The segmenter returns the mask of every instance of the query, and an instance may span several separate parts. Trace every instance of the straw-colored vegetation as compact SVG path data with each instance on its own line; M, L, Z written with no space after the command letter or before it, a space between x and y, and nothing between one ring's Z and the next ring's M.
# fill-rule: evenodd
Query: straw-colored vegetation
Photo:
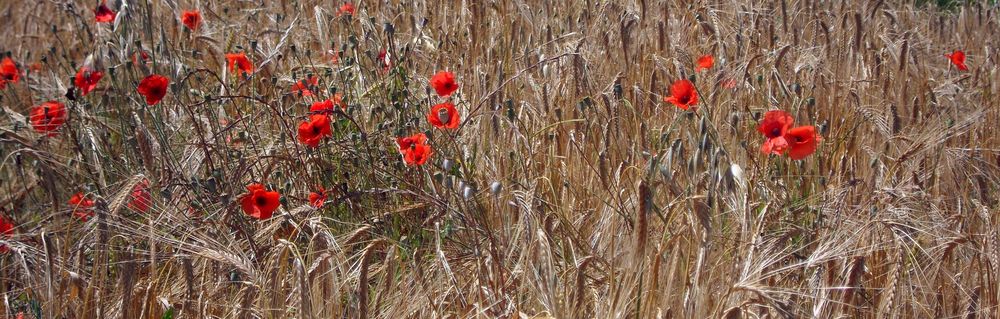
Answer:
M111 0L107 5L119 15L113 23L94 23L95 1L16 1L0 2L0 48L18 64L21 79L0 92L0 213L17 226L0 240L10 250L0 256L0 315L51 318L520 318L997 317L1000 300L1000 202L1000 98L1000 8L991 2L939 6L898 1L395 1L357 1L355 15L339 14L340 2L308 0L240 1ZM791 113L797 125L815 125L822 139L816 152L802 160L761 154L764 137L756 130L762 113L776 108ZM454 72L460 88L451 98L463 121L457 130L436 129L427 122L427 111L441 100L427 82L439 69ZM348 108L333 115L332 134L313 149L296 140L311 103L329 98L340 92ZM253 219L241 209L241 198L251 182L281 193L281 206L270 219ZM69 120L50 136L31 129L29 109L51 99L65 104ZM425 131L434 150L426 165L406 166L394 139ZM672 82L692 78L701 99L689 112L663 102ZM150 107L135 87L152 72L169 77L171 84L163 101ZM106 71L95 90L82 97L71 79L84 64ZM255 69L248 77L226 68L225 53L245 52ZM94 202L92 219L80 220L68 200L78 192ZM319 79L315 97L292 94L289 87L311 74ZM148 180L151 209L135 210L133 189ZM193 33L180 22L181 11L199 9L204 22ZM943 54L964 49L969 70L960 72ZM327 202L319 210L308 204L309 192L327 188ZM713 68L695 73L695 59L708 53L716 58ZM385 72L381 50L393 65Z

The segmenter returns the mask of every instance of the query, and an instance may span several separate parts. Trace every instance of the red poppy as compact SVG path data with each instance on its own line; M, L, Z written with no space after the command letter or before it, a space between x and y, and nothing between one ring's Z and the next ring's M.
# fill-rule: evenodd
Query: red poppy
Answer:
M0 216L0 238L6 239L12 237L14 234L14 230L15 226L8 218L4 216ZM0 253L5 253L9 252L9 247L3 244L0 244Z
M695 68L695 72L699 72L702 70L706 70L711 68L714 64L714 60L713 56L709 55L705 55L698 58L697 62L697 66Z
M189 29L195 32L199 27L201 23L201 16L199 10L190 10L188 11L183 11L181 16L181 20L184 25Z
M85 222L94 215L93 209L94 201L86 198L82 192L78 192L72 196L69 202L73 209L72 213L76 217Z
M397 143L400 147L400 151L403 156L404 162L409 166L417 166L425 164L428 159L432 155L433 151L430 145L426 144L427 138L422 132L408 137L397 138Z
M246 54L241 52L242 53L229 53L225 55L227 61L230 69L234 73L241 72L245 74L250 74L254 72L254 67L251 61L247 58Z
M308 198L310 205L316 208L321 208L324 204L327 199L326 189L319 187L318 190L310 193Z
M966 59L966 56L964 52L960 50L957 50L950 54L945 54L945 58L946 57L951 60L951 61L959 70L964 71L969 70L965 63Z
M241 197L241 208L246 214L254 218L262 220L270 218L275 210L280 206L280 193L273 191L268 191L263 185L255 183L247 186L248 192Z
M391 57L385 49L382 49L379 54L378 59L382 66L384 72L388 72L391 69L392 65Z
M6 56L0 63L0 90L5 89L8 82L13 83L17 83L19 79L19 71L16 65L12 59Z
M148 53L145 50L141 49L137 49L138 52L133 54L132 56L132 60L133 64L138 64L139 62L139 58L141 58L142 62L147 62L150 58Z
M318 102L313 103L310 108L310 113L315 114L324 114L329 115L335 113L335 106L339 106L341 110L345 110L346 106L342 100L342 94L337 93L330 99Z
M298 138L301 143L311 147L317 147L324 137L332 136L330 118L325 115L318 114L316 115L311 115L308 121L301 122L298 129Z
M111 9L107 7L105 2L102 2L98 7L94 9L95 19L97 23L109 23L113 22L116 16L116 12L112 11Z
M663 101L671 103L684 110L688 110L690 106L696 105L698 101L698 96L693 83L685 79L674 81L670 88L671 96L665 97Z
M28 66L29 71L34 72L38 72L42 70L43 66L40 62L35 62Z
M148 211L151 206L152 200L152 196L149 189L148 180L143 180L134 186L130 194L131 200L128 204L128 208L144 213Z
M457 128L460 123L459 114L455 107L452 103L442 103L434 106L427 115L427 119L434 127L452 129Z
M355 12L355 7L352 2L347 2L340 6L338 11L338 15L342 15L346 14L354 16Z
M301 94L301 96L306 97L314 95L310 88L315 87L318 83L318 78L314 76L309 76L308 78L298 81L297 81L292 85L291 90L293 94Z
M450 95L458 89L458 86L455 80L455 77L453 73L445 71L441 71L436 74L432 76L430 80L430 84L435 90L438 95L443 97Z
M155 74L153 74L144 78L139 84L137 89L139 93L145 96L147 104L151 106L160 102L167 92L167 88L169 84L169 79L163 76Z
M62 103L55 101L48 101L32 108L29 115L31 125L36 132L50 136L55 136L57 130L67 121L67 112L65 107Z
M401 152L411 148L415 145L420 144L425 144L427 140L427 136L423 133L418 133L411 136L405 137L397 137L396 141Z
M787 141L789 149L788 156L794 160L800 160L815 152L818 142L823 139L817 134L814 126L802 126L789 129L785 134L784 139Z
M763 134L768 138L775 138L783 136L792 125L794 121L793 117L787 112L780 110L771 110L766 112L758 127L758 131Z
M81 90L81 94L85 96L95 89L99 81L104 75L102 71L98 71L91 68L87 66L82 66L76 75L74 82L75 86Z

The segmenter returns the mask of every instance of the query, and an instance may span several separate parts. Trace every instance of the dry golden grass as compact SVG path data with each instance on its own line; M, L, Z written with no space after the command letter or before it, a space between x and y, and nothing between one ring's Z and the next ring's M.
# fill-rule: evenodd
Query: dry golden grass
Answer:
M1000 202L1000 106L999 6L985 2L945 10L893 1L383 1L358 1L355 17L337 16L338 2L309 0L239 1L110 1L120 18L112 26L93 23L94 1L3 1L0 5L0 51L8 51L28 74L0 94L0 211L16 223L16 235L0 238L12 250L0 256L1 316L25 312L29 318L466 318L516 318L997 317L1000 300ZM817 152L801 162L759 153L764 138L755 130L761 113L770 109L789 110L799 124L817 124L824 139ZM296 128L313 100L288 94L290 85L310 73L320 77L321 97L341 92L350 106L334 123L334 137L312 151L296 141ZM453 70L462 86L454 100L465 122L457 131L430 128L424 113L438 100L426 81L436 70ZM283 193L282 206L272 219L257 221L241 212L238 199L250 182L262 182ZM24 121L30 107L51 99L66 103L71 117L56 137L42 137ZM394 137L429 130L435 153L425 167L406 167L400 159ZM64 96L78 67L89 59L109 70L95 92L71 102ZM674 79L693 78L702 97L696 112L685 112L661 101ZM150 71L169 76L174 84L162 103L150 108L135 91L136 83ZM126 207L133 185L146 178L154 190L151 211L140 214ZM259 70L249 79L225 71L224 53L245 51ZM81 223L66 200L79 191L96 200L96 217ZM187 32L177 19L181 10L199 8L205 21L198 32ZM316 184L334 190L323 209L312 209L305 199ZM943 55L958 48L968 52L970 71L958 72ZM703 53L716 55L716 67L695 75L694 60ZM385 74L376 55L387 48L396 67ZM150 52L150 64L130 62L139 48ZM339 64L330 63L329 50L340 51Z

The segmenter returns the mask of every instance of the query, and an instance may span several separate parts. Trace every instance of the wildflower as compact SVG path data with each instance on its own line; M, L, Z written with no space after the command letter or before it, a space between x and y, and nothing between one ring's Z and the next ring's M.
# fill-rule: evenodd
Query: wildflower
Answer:
M149 190L148 180L143 180L136 184L133 188L130 195L131 200L128 204L128 208L144 213L151 207L152 196Z
M139 84L137 91L145 97L148 105L152 106L160 102L167 92L167 87L169 84L169 79L163 76L155 74L153 74L144 78Z
M57 130L67 121L67 114L65 106L61 103L56 101L48 101L32 108L29 115L30 122L33 128L36 132L50 136L55 136Z
M951 60L951 61L959 70L964 71L969 70L965 63L966 59L966 56L964 52L960 50L957 50L950 54L945 54L945 58L946 57Z
M8 82L11 83L17 83L19 79L19 71L16 65L12 59L6 56L0 63L0 90L5 89Z
M714 64L714 59L712 55L706 55L699 57L697 61L697 65L695 68L695 72L699 72L702 70L706 70L712 68Z
M330 120L328 116L319 114L321 115L311 115L309 120L301 122L298 128L298 137L299 141L308 146L313 147L317 147L324 137L332 136Z
M383 72L387 72L391 69L392 65L391 57L385 49L382 49L378 55L378 59L382 66L383 70Z
M72 207L72 214L76 217L85 222L94 215L93 209L94 201L86 198L82 192L77 192L79 193L74 194L69 201L69 203Z
M113 22L115 18L117 13L113 11L107 7L106 2L102 1L102 2L98 7L94 9L95 19L97 23L109 23Z
M815 152L818 142L822 140L820 136L817 134L814 126L803 126L790 129L785 133L784 138L787 141L789 149L788 156L794 160L800 160Z
M291 90L293 94L300 94L305 97L312 96L314 95L310 88L315 87L318 83L318 78L314 76L310 76L305 79L296 82L292 85Z
M310 193L308 198L310 205L316 208L321 208L324 204L327 199L326 191L323 187L319 187L316 191Z
M400 151L403 157L404 162L409 166L417 166L425 164L433 152L431 146L426 144L427 138L422 132L408 137L397 138L397 143L400 147Z
M131 58L134 65L139 63L139 58L141 58L141 61L145 63L146 62L150 59L148 52L142 49L137 49L138 52L133 54Z
M15 226L7 217L0 215L0 239L4 239L12 237L14 234L14 230ZM9 252L9 247L3 244L0 244L0 253L5 253Z
M330 99L318 102L313 103L310 108L310 113L315 114L322 114L329 115L335 113L335 106L339 106L342 110L346 110L346 106L342 100L342 94L337 93Z
M275 210L280 206L280 194L275 191L269 191L261 184L254 183L246 187L248 192L241 197L241 209L248 215L257 219L262 220L270 218Z
M246 56L246 54L241 52L242 53L229 53L225 55L228 65L230 69L233 73L241 72L245 74L250 74L254 72L254 67L250 60Z
M345 14L353 16L354 15L356 10L354 5L350 2L346 2L339 7L338 11L338 15L343 15Z
M696 105L698 101L697 93L692 82L683 79L674 82L670 87L671 96L665 97L663 101L671 103L684 110L688 110L690 106Z
M442 103L434 106L427 115L427 119L434 127L441 128L446 128L450 129L457 128L460 122L458 112L452 103Z
M95 70L87 66L82 66L76 75L74 81L74 85L81 90L81 94L85 96L95 89L98 83L104 74L102 71Z
M201 16L199 10L190 10L188 11L183 11L181 16L181 20L184 25L189 29L195 32L199 27L201 23Z
M455 77L453 73L445 71L441 71L436 74L432 76L430 80L430 84L434 89L438 95L443 97L450 95L458 89L458 86L455 80Z
M766 113L758 127L758 131L763 134L767 139L761 148L762 153L779 155L784 153L788 146L787 142L784 137L785 134L794 122L794 120L790 114L784 111L778 110L771 110Z

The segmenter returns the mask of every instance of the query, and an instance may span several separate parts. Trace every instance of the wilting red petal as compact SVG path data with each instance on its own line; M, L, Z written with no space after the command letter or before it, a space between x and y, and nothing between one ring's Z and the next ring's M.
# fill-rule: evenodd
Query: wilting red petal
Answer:
M695 72L700 72L701 70L705 70L711 68L714 64L714 58L710 55L704 55L697 60L697 65L695 68Z
M230 69L234 74L241 72L245 74L252 74L254 70L254 67L251 61L247 58L246 54L241 52L242 53L230 53L225 55Z
M293 94L300 94L305 97L312 96L314 93L310 89L318 84L318 78L314 76L310 76L305 79L296 82L292 85L291 90Z
M70 198L69 203L73 210L72 212L74 216L85 222L92 216L94 215L93 209L94 203L92 200L86 198L82 192L78 192Z
M0 239L8 239L14 235L14 230L15 226L12 221L10 221L7 217L0 215ZM9 252L9 247L3 244L0 244L0 253L5 253Z
M965 64L966 60L966 56L964 52L960 50L957 50L950 54L944 54L958 69L963 71L967 71L968 69L967 65Z
M148 181L144 180L134 186L130 194L131 200L128 204L128 208L144 213L148 211L152 203L152 196L149 190Z
M181 20L184 25L189 29L193 31L197 30L201 23L201 16L199 10L190 10L188 11L183 11L181 16Z
M343 15L345 14L354 15L356 10L354 5L350 2L345 3L339 7L338 11L338 15Z
M316 191L310 193L308 198L310 205L316 208L321 208L324 204L327 199L326 191L322 188L320 188Z
M445 71L441 71L432 76L430 80L430 84L434 89L439 96L449 96L458 89L458 84L456 83L454 74L450 72Z
M153 74L144 78L139 84L137 91L145 97L148 105L152 106L160 102L167 92L167 88L169 84L169 79L163 76L155 74Z
M116 16L116 13L106 6L106 3L102 2L98 7L94 9L95 19L97 23L109 23L113 22Z

